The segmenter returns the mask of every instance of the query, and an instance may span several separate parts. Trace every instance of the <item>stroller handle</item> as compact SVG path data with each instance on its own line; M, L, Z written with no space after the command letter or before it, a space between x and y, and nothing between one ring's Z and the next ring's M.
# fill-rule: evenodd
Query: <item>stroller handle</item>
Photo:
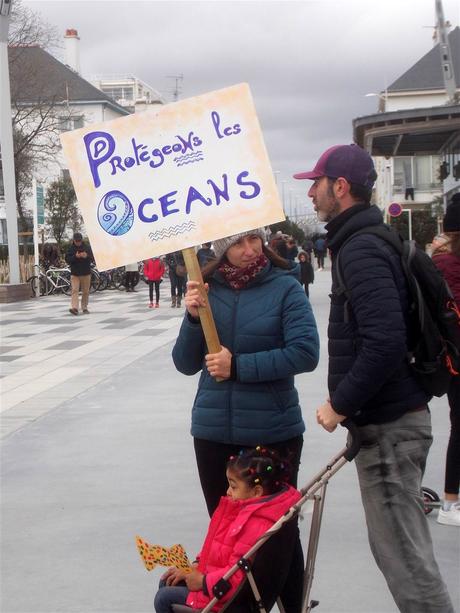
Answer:
M347 444L346 452L344 453L344 457L347 461L351 462L355 458L359 451L361 446L361 438L360 434L359 429L355 423L349 418L347 418L340 424L348 430L350 436L348 437Z

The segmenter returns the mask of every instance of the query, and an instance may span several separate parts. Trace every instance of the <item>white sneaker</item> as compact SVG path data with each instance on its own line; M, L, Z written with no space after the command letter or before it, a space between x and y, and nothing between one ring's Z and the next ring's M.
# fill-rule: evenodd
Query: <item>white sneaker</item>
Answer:
M441 508L438 513L437 522L441 524L446 525L456 526L460 527L460 502L457 502L452 505L448 511L445 511Z

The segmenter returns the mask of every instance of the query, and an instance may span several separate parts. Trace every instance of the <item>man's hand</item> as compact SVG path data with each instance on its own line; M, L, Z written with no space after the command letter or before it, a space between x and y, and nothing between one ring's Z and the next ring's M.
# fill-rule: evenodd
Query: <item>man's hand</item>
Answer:
M204 575L199 571L195 567L193 570L185 575L185 581L187 586L189 590L194 591L198 591L202 589L203 585L203 579Z
M230 378L231 372L231 363L232 355L228 349L224 347L222 347L220 352L206 355L205 357L207 369L211 376L215 378L218 377L222 379L226 379Z
M346 419L346 416L341 415L335 412L331 405L330 400L328 400L317 409L317 423L321 425L325 429L329 432L332 432L336 429L337 425Z

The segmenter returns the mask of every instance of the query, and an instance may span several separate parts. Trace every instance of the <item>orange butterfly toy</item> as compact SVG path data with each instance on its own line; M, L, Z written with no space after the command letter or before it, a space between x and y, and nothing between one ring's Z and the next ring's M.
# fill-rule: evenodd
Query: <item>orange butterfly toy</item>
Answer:
M140 555L147 570L151 572L156 566L175 567L189 573L192 569L185 550L181 544L175 544L169 548L158 545L152 545L145 541L140 536L136 536L136 544Z

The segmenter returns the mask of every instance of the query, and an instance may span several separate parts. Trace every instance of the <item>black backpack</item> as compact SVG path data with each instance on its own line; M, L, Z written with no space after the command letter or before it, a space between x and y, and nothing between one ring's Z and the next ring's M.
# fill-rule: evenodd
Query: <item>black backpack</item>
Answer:
M406 240L388 226L382 224L364 228L356 232L343 243L336 256L336 278L338 286L334 293L338 295L344 294L347 299L345 303L345 320L347 320L350 294L345 286L340 265L340 253L350 239L360 234L370 234L378 236L393 247L401 257L402 268L408 284L410 299L408 339L408 360L414 375L423 389L429 394L439 397L446 393L453 378L460 378L460 307L456 304L452 294L445 280L428 255L412 241Z

